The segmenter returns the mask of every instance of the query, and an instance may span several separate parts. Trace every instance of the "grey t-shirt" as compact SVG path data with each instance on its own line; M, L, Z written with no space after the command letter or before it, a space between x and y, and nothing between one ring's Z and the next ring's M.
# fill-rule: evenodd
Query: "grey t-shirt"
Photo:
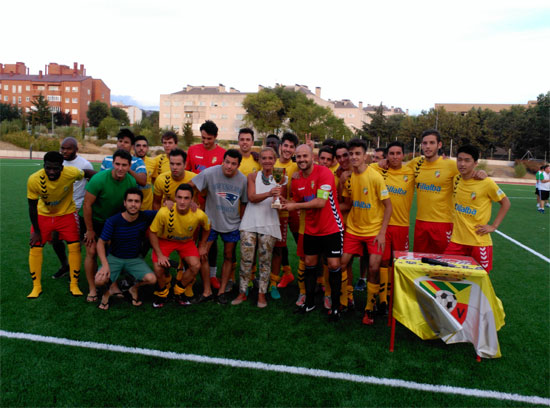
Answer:
M212 229L222 233L226 233L238 230L241 222L239 207L239 203L247 203L247 178L239 170L233 177L229 178L224 175L220 164L204 170L192 179L193 184L201 191L207 190L205 211L211 221Z

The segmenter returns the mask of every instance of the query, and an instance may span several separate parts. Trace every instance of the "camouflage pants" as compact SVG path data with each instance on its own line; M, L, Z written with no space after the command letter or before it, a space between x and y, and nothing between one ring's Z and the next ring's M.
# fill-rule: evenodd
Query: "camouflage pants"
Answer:
M258 243L259 271L259 293L267 293L267 288L271 271L271 263L274 246L277 240L274 236L259 234L254 232L240 231L241 264L240 265L240 286L239 284L240 293L245 293L251 276L251 270L255 260L255 251L256 243Z

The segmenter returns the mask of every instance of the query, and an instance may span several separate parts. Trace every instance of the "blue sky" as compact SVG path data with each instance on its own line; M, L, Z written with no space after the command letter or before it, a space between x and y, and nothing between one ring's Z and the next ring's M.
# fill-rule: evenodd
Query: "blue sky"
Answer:
M283 0L273 3L244 0L225 1L121 0L73 1L63 0L48 2L30 0L3 4L3 33L13 33L12 41L4 41L0 50L0 63L23 61L35 73L50 61L70 65L75 62L86 64L87 74L103 79L114 95L129 95L145 106L158 105L160 94L176 92L186 85L216 85L220 83L244 92L255 92L259 85L298 84L322 88L322 97L335 100L348 98L355 103L396 105L414 114L430 109L436 102L525 103L550 89L550 2L542 0L502 1L395 1L389 2L305 0L299 1Z

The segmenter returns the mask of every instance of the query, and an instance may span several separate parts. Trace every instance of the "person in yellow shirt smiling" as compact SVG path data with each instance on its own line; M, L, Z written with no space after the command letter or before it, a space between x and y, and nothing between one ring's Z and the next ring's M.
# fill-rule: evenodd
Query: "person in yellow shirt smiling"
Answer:
M175 192L179 185L189 182L196 174L185 170L187 154L183 150L175 148L169 154L170 171L162 173L156 180L154 187L153 210L159 210L164 205L171 207L175 200Z
M454 178L453 199L453 230L451 241L445 251L446 254L462 255L471 256L489 273L492 269L492 242L490 233L495 231L502 222L510 207L510 202L504 193L492 179L488 178L481 180L474 179L475 168L478 164L479 150L475 146L467 145L458 148L457 167L460 174ZM500 203L500 208L492 224L490 224L492 202Z

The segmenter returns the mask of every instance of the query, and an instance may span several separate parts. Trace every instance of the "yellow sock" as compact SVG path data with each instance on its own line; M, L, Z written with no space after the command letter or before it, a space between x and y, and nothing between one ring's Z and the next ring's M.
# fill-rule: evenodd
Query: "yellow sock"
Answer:
M347 285L347 286L348 302L348 304L350 300L352 303L354 299L353 296L353 286L349 285Z
M178 281L180 281L182 280L184 271L183 266L181 260L180 261L180 265L179 263L177 272L176 276L176 280Z
M292 271L290 265L286 265L282 267L283 275L290 274L292 274Z
M31 247L29 253L29 265L31 278L33 281L33 289L29 295L27 295L27 298L36 298L40 295L42 291L41 280L41 275L43 256L43 247Z
M380 289L380 284L370 283L372 282L367 282L367 300L365 310L371 311L375 308L374 307L376 300L376 295L379 293Z
M185 290L185 295L190 298L194 297L193 286L196 281L196 279L192 279L194 280L188 284Z
M82 296L83 294L79 288L78 284L80 272L81 264L81 251L79 242L74 242L67 245L68 249L68 260L70 272L70 291L73 296Z
M348 305L348 296L347 289L348 291L347 280L347 271L343 269L342 274L342 280L341 287L340 302L342 306L347 307Z
M381 267L380 270L380 288L379 299L380 303L387 303L388 285L388 268L386 267Z
M178 296L179 295L183 294L185 292L186 288L182 286L180 282L178 281L174 286L174 295Z
M329 274L328 267L327 265L323 265L323 274L321 278L322 278L322 283L324 287L325 291L325 296L331 296L331 288L329 282Z
M272 273L270 275L270 281L271 279L270 285L272 286L276 286L277 284L281 279L281 277Z
M301 259L299 260L298 269L298 279L299 293L305 295L306 291L305 290L305 284L304 279L305 269L305 265L304 261Z

